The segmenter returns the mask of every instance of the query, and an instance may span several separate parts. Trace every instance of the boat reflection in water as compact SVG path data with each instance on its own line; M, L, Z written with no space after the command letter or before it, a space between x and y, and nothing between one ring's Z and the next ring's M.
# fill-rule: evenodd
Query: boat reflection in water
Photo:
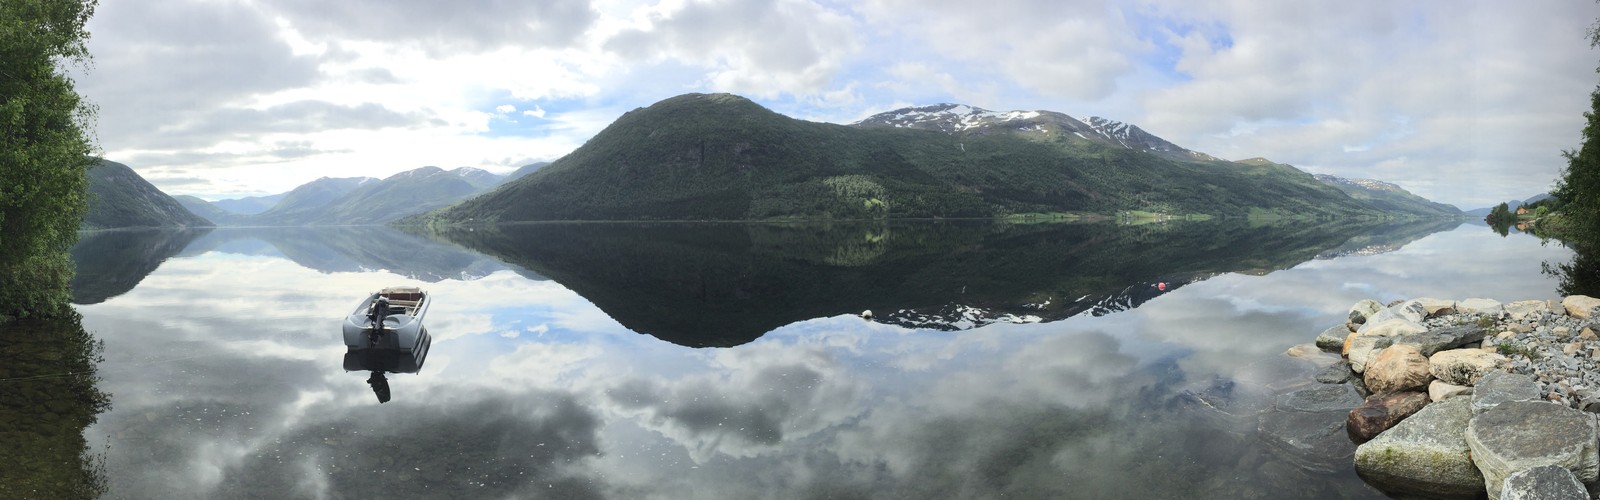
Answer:
M343 359L343 368L347 371L364 371L371 372L367 382L372 388L380 403L385 403L392 399L386 373L418 373L423 366L431 346L431 338L426 329L422 328L415 348L408 350L389 348L349 348Z

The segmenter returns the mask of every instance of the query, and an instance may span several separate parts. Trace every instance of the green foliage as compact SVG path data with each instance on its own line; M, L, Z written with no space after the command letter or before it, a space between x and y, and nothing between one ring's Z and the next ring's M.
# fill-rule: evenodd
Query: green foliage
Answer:
M1563 151L1568 163L1562 177L1552 191L1552 195L1559 200L1563 213L1568 220L1566 233L1573 238L1587 242L1600 242L1600 87L1591 93L1591 110L1584 113L1586 123L1582 131L1582 141L1578 149Z
M84 42L88 35L83 27L94 11L94 1L52 0L6 0L0 3L0 166L0 243L0 298L0 317L32 314L53 315L66 311L66 287L72 270L64 255L72 244L86 206L85 175L94 149L86 132L93 115L92 107L81 101L61 64L86 62L89 57Z
M1006 132L949 134L927 130L854 127L792 120L737 96L689 94L631 111L569 155L496 191L426 216L409 219L410 224L547 220L748 220L999 217L1017 213L1087 212L1110 213L1120 210L1157 210L1172 214L1241 215L1255 209L1319 216L1377 215L1377 211L1291 167L1276 164L1250 165L1219 161L1183 161L1068 137L1043 140Z
M1515 214L1510 211L1507 203L1503 202L1491 209L1491 211L1485 219L1496 232L1503 236L1507 236L1509 232L1509 228L1517 222L1517 218Z
M1518 345L1507 342L1498 344L1495 348L1499 354L1510 357L1513 356L1521 356L1529 359L1536 360L1541 358L1541 354L1536 350L1527 345Z

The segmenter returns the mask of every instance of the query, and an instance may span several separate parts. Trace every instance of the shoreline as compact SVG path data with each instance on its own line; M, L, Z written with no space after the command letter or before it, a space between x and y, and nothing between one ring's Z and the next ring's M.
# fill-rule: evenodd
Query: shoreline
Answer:
M1343 429L1355 446L1355 470L1368 484L1390 495L1438 498L1528 498L1591 497L1600 490L1600 314L1600 299L1576 294L1560 300L1532 300L1503 303L1488 299L1449 300L1422 298L1383 304L1367 299L1352 306L1345 323L1328 328L1316 337L1316 347L1341 357L1316 376L1319 386L1290 393L1283 401L1320 397L1331 407L1351 406ZM1295 348L1288 354L1303 357L1309 349ZM1350 386L1354 391L1331 391L1331 387Z

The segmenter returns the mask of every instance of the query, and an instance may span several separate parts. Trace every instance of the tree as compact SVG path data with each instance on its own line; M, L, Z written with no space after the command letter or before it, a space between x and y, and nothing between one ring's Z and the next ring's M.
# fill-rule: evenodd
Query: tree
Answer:
M67 252L74 240L86 206L86 170L91 164L94 147L86 131L93 117L93 108L81 99L65 69L69 64L87 65L90 57L85 44L88 34L84 27L95 9L95 0L0 0L0 318L30 315L54 315L69 312L67 284L73 272Z

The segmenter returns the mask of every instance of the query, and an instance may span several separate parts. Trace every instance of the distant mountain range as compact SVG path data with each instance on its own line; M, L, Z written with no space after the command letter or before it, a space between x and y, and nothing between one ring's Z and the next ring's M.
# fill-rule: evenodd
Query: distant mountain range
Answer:
M1532 204L1552 197L1549 193L1541 193L1523 200L1509 200L1505 202L1512 211L1521 206ZM1465 214L1477 217L1485 217L1495 208L1491 206L1466 211Z
M524 166L504 177L478 168L465 167L449 170L429 166L399 173L384 179L365 177L339 178L321 178L276 195L210 202L193 196L174 196L175 201L189 211L220 226L303 226L384 224L399 218L432 210L484 192L538 170L549 163L540 162ZM267 209L258 208L269 203Z
M1339 189L1354 198L1370 204L1384 211L1446 216L1460 216L1464 214L1455 206L1431 201L1411 193L1397 185L1381 181L1368 179L1349 179L1317 173L1314 178L1324 183Z
M741 97L724 94L687 94L626 113L583 146L545 168L493 192L406 222L441 223L547 220L758 220L799 218L990 217L1024 213L1141 211L1228 216L1335 216L1440 215L1441 209L1422 202L1382 206L1356 197L1291 166L1269 162L1229 162L1178 146L1131 125L1097 117L1082 120L1050 111L995 112L957 104L905 108L875 115L849 126L809 122L782 116Z
M741 97L725 94L686 94L627 113L578 149L553 163L532 163L505 177L475 168L422 167L385 178L321 178L281 194L211 202L188 196L164 199L116 194L122 185L98 183L104 199L129 202L128 212L171 215L161 222L101 217L91 224L149 225L288 226L385 224L409 217L406 224L550 220L730 220L863 219L913 217L993 217L1032 213L1137 211L1224 216L1461 216L1453 206L1435 203L1381 181L1314 176L1292 166L1258 158L1233 162L1181 147L1130 124L1099 117L1080 119L1053 111L993 111L957 104L909 107L875 115L850 125L807 122L782 116Z

